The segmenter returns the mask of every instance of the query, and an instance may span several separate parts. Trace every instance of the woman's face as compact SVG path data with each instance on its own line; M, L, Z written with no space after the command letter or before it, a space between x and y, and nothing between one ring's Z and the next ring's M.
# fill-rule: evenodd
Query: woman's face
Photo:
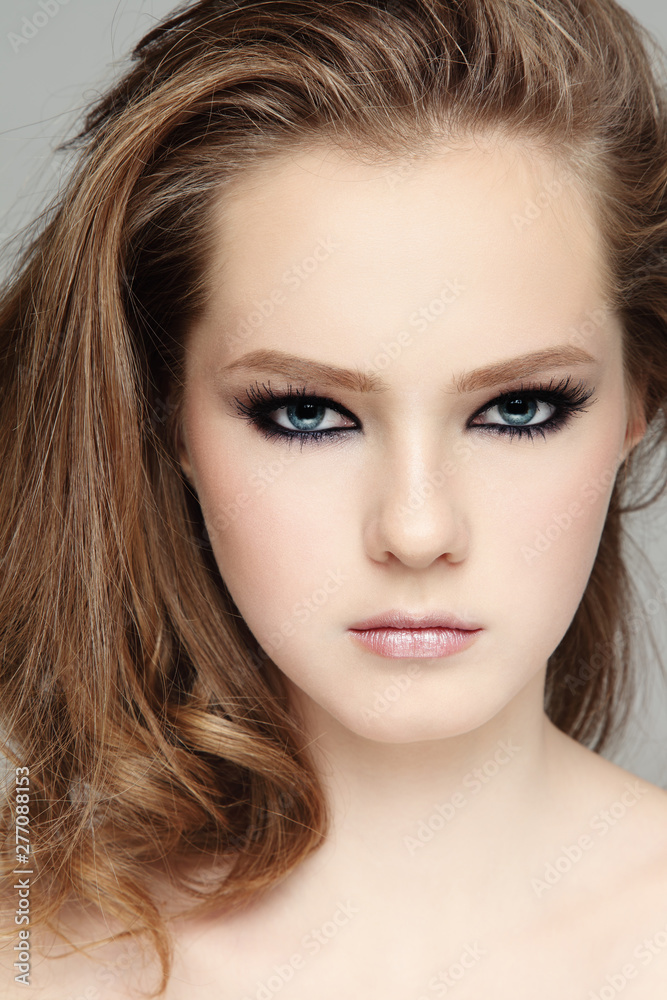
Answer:
M240 178L221 198L209 309L188 331L181 461L197 492L220 574L253 634L287 678L289 691L310 711L372 741L404 743L463 734L489 722L543 670L574 616L593 566L618 465L642 432L628 429L630 411L624 391L620 325L604 297L600 243L586 200L572 175L547 157L513 143L477 143L391 166L364 165L331 148L285 157ZM391 658L362 644L350 627L390 610L415 614L437 612L481 629L468 647L446 656L408 648Z

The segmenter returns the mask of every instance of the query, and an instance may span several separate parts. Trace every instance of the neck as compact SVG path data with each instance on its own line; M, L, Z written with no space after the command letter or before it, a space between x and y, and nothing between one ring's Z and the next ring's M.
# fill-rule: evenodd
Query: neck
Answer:
M323 783L331 817L330 833L322 846L301 868L303 878L312 879L315 869L342 884L382 888L381 898L387 898L388 879L402 898L414 889L421 874L438 878L440 887L488 891L490 886L506 892L499 873L508 878L526 865L526 845L541 829L542 837L552 819L556 777L553 766L554 750L567 740L543 714L544 668L493 720L469 732L438 740L407 743L378 742L354 734L299 691L292 691L310 739L310 746Z

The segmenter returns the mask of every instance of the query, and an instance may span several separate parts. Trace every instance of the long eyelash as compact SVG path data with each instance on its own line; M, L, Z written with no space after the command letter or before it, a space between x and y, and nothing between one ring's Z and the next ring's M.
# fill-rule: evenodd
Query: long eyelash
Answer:
M572 384L572 380L569 376L554 385L553 379L547 384L523 384L489 401L472 416L472 420L494 407L519 397L545 402L554 406L555 410L551 417L537 425L523 427L495 424L467 426L507 436L511 440L516 436L531 439L538 433L545 439L547 434L561 429L567 425L573 416L589 409L586 405L594 394L594 389L587 389L585 383ZM302 447L306 440L313 443L325 438L331 440L343 437L350 431L359 428L345 428L306 432L290 431L275 424L269 417L270 412L305 398L313 404L325 406L351 419L356 419L348 410L329 398L307 392L307 387L295 389L289 384L287 391L276 393L268 382L260 384L256 382L245 390L246 401L234 396L239 415L252 422L266 438L278 437L290 443L294 439L299 439Z
M590 401L595 389L588 389L583 381L574 386L569 375L556 384L551 380L548 385L540 384L521 385L517 388L504 393L487 403L473 415L473 419L495 406L520 397L548 403L554 406L555 410L551 417L539 424L530 426L490 425L472 425L480 428L486 432L497 433L508 436L510 441L515 436L533 439L539 433L546 440L546 434L563 429L575 415L585 412L588 408L586 404Z
M350 412L332 399L308 392L307 387L295 389L289 384L286 392L276 393L271 387L270 382L260 384L256 382L245 390L247 402L234 397L239 414L252 423L268 438L279 437L291 444L292 440L299 439L302 447L306 441L313 443L322 439L334 440L345 436L352 428L334 428L322 431L312 431L308 432L290 431L275 424L268 415L275 410L305 398L313 404L325 406L352 420L356 419Z

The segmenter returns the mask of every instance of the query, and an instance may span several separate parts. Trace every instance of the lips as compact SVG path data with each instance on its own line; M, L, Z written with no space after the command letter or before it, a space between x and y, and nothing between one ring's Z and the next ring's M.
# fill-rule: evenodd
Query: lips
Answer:
M350 630L366 630L380 628L414 629L425 628L440 628L467 631L474 631L482 627L478 624L468 621L457 615L446 612L432 612L418 613L404 612L397 610L390 610L384 613L371 617L350 626Z
M409 613L393 610L356 623L348 629L353 638L378 655L390 658L436 658L452 655L466 648L473 642L481 631L481 627L454 614L437 612L419 613Z

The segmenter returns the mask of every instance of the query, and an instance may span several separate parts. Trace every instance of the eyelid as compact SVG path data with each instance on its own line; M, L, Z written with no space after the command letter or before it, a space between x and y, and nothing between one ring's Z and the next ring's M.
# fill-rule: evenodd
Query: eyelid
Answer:
M482 430L486 433L498 433L509 438L541 436L567 426L572 418L588 410L587 403L594 402L595 387L584 378L575 383L569 374L554 383L553 376L548 384L531 382L527 386L522 379L520 386L507 384L492 398L483 403L468 420L466 425L467 429ZM290 383L287 390L276 391L269 385L262 383L262 391L257 382L245 389L246 404L236 396L237 412L256 425L266 437L279 437L288 443L298 438L303 448L304 442L332 441L346 437L350 431L363 430L363 426L355 415L342 404L328 396L312 391L305 385L295 390ZM338 413L352 422L353 426L304 431L292 430L277 423L270 415L289 406L300 400L317 404ZM474 419L514 397L530 397L553 406L554 411L546 420L534 425L527 424L523 426L492 422L488 424L473 424Z
M233 399L239 412L246 412L251 409L260 408L264 414L270 413L299 401L304 400L328 407L334 410L357 424L361 423L358 418L344 405L331 397L310 388L307 384L296 389L289 383L286 389L274 389L269 381L260 385L257 381L244 389L247 404L234 395Z
M303 398L314 405L322 406L327 410L331 410L337 413L342 417L352 422L353 427L341 427L334 429L343 430L360 429L362 425L358 419L344 406L327 397L316 395L318 394L306 394ZM286 396L272 401L272 408L265 411L266 415L282 410L299 400L293 396Z
M508 383L507 388L503 388L492 398L480 406L472 415L472 419L501 402L514 396L532 396L547 402L558 401L564 392L570 391L580 395L595 391L593 386L586 379L581 379L573 385L573 378L568 374L555 383L553 377L547 382L530 381L527 385L523 380L520 385Z
M525 388L523 389L510 389L499 393L481 405L477 409L470 418L471 421L485 412L490 409L505 401L508 397L515 396L522 394L527 395L531 393L537 397L540 391L536 390L530 390Z
M286 394L283 398L283 402L279 397L272 411L291 405L300 398L306 399L310 403L317 405L321 405L336 412L354 422L356 426L361 426L359 419L349 410L342 404L329 397L314 393L307 392L296 397Z

